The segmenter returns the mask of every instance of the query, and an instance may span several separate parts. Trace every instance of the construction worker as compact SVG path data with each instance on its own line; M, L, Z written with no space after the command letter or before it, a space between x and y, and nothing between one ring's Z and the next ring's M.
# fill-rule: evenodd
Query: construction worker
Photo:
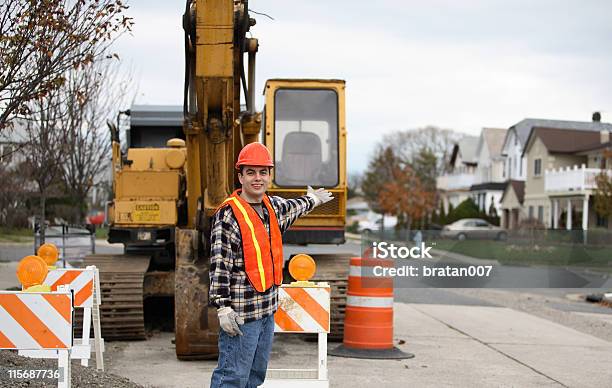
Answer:
M265 378L274 332L274 314L277 309L278 289L282 282L283 255L282 250L282 234L301 216L309 212L315 207L333 199L331 192L321 188L316 190L309 187L306 195L291 200L266 194L270 181L270 171L273 165L269 150L262 143L250 143L241 150L236 165L242 189L236 190L220 207L214 215L211 232L210 303L217 308L221 330L219 336L219 362L211 377L211 387L256 387L262 384Z

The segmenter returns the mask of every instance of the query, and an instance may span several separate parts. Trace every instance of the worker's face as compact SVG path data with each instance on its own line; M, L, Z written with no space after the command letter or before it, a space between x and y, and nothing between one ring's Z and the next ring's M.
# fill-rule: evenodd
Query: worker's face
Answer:
M242 186L243 191L248 195L257 198L261 198L268 188L270 181L270 167L254 166L243 166L242 173L238 173L239 180Z

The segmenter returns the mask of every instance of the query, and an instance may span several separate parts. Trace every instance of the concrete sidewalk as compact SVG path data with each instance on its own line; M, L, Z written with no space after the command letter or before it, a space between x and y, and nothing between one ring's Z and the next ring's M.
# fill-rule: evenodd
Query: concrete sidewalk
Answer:
M331 387L353 388L357 386L394 387L435 387L446 386L469 387L597 387L610 386L612 375L608 360L612 359L612 343L602 340L555 323L504 307L463 306L395 303L395 339L406 341L398 348L415 354L415 358L407 360L365 360L329 357L328 362ZM161 333L146 341L118 345L110 354L109 370L146 386L165 387L207 387L216 361L181 362L175 359L171 333ZM276 336L270 368L316 366L316 343L305 342L296 335L286 334ZM611 318L602 314L604 319Z

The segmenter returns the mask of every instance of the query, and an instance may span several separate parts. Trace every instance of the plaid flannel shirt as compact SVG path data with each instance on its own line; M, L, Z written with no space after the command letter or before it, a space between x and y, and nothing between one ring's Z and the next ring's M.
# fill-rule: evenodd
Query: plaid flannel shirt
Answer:
M274 285L266 291L262 293L257 292L249 282L245 271L241 237L239 225L230 206L225 206L214 215L211 234L210 281L209 299L212 306L217 307L230 306L247 322L267 317L275 313L278 302L278 287ZM305 195L295 199L286 199L276 196L269 196L271 204L275 211L281 233L282 234L301 216L312 210L314 206L314 200ZM263 222L269 235L269 217L266 206L262 206L264 215Z

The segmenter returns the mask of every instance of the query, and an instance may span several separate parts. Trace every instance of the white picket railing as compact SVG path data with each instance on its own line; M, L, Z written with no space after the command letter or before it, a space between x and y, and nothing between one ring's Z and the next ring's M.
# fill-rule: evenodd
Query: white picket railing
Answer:
M605 170L593 168L587 168L583 163L580 167L577 165L570 167L548 170L545 171L544 181L545 191L548 192L571 191L581 191L595 189L596 187L596 178L602 171L606 172L612 178L612 170Z
M456 174L451 174L439 176L436 183L437 188L443 190L448 190L469 189L472 185L476 183L475 174L473 173L460 173Z

